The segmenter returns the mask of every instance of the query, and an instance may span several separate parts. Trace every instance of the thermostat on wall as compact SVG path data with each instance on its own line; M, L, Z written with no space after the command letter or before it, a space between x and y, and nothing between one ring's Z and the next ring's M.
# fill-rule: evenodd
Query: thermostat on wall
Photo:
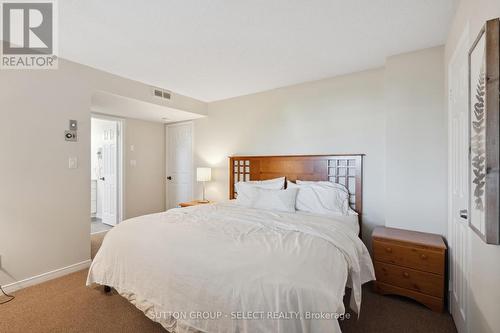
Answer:
M65 141L77 142L77 132L74 130L66 130L65 133Z

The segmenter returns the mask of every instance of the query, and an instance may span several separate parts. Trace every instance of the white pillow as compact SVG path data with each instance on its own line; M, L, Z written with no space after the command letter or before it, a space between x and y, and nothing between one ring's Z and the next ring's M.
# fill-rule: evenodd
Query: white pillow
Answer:
M340 184L329 182L311 182L297 181L297 185L291 182L286 183L288 188L296 188L299 190L296 201L296 210L301 211L308 212L316 214L325 215L335 214L348 215L350 210L349 203L349 194L347 189Z
M343 185L341 184L328 181L308 181L298 180L295 182L299 185L320 185L334 187L342 190L348 193L348 189Z
M257 181L252 181L240 182L236 183L236 189L237 189L239 185L243 184L248 185L259 186L257 187L272 189L284 189L285 181L285 177L281 177L272 179L267 180Z
M246 206L250 206L253 194L251 189L256 188L264 188L269 189L280 190L284 189L285 177L281 177L273 179L261 181L255 181L239 182L235 184L235 188L237 195L236 202L241 205Z
M255 187L251 190L255 192L251 204L252 208L268 210L280 211L287 212L296 212L296 200L298 192L298 188L292 188L284 190L278 190L262 188Z

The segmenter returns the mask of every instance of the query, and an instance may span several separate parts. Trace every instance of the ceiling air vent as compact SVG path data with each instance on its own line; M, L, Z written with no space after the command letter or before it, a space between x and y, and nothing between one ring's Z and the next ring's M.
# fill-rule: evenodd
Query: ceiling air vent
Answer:
M171 99L172 95L170 91L165 90L158 88L153 88L153 95L156 97L169 100Z

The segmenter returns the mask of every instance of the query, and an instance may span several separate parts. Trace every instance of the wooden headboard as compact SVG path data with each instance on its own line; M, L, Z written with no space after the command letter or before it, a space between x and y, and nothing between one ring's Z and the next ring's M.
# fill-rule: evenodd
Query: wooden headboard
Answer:
M350 154L346 155L307 155L285 156L233 156L229 158L229 170L230 180L229 187L230 199L236 199L235 187L235 183L242 181L265 180L281 177L285 177L291 181L301 180L322 181L328 181L344 185L349 190L351 208L359 214L360 225L361 227L362 205L362 154Z

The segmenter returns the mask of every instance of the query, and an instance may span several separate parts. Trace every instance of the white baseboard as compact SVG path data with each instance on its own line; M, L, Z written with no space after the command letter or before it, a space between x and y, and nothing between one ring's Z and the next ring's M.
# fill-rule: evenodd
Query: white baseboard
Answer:
M68 266L25 279L12 283L2 286L2 287L6 293L11 293L24 288L35 285L75 272L88 268L91 263L91 259L85 261Z

